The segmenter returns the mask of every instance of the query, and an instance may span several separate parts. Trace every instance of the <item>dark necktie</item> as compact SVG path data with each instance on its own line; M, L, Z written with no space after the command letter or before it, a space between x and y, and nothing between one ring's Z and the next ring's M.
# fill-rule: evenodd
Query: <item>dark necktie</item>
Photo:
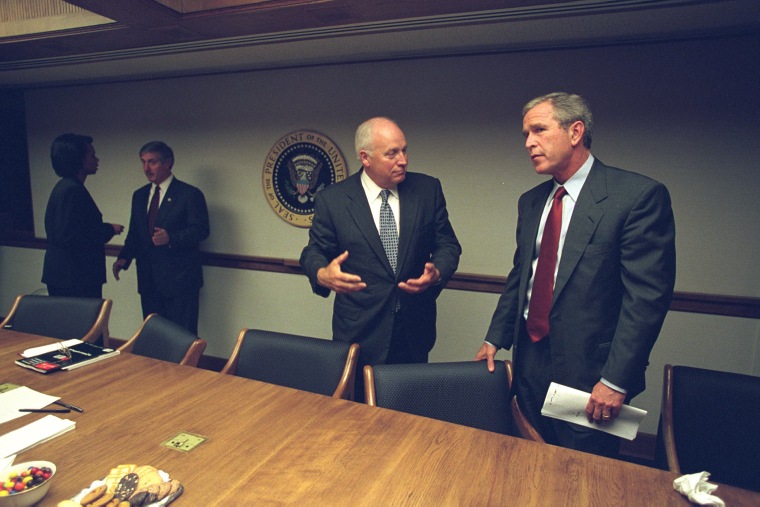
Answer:
M380 237L388 259L395 275L397 267L398 243L398 236L395 219L391 208L388 202L389 190L383 189L381 193L382 202L380 210Z
M148 212L148 231L150 236L152 236L154 231L155 223L158 212L160 199L160 187L156 186L151 200Z
M526 325L529 336L533 342L538 342L549 334L549 312L551 307L554 284L554 276L557 262L558 248L562 222L562 199L566 193L565 187L559 187L555 193L552 202L550 211L547 217L542 237L537 266L530 299L528 317Z

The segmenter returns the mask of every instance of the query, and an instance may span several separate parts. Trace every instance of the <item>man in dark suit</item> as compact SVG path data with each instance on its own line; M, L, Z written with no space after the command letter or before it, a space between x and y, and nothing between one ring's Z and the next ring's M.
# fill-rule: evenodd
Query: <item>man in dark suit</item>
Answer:
M319 192L315 200L315 211L308 244L302 252L300 263L316 294L326 298L331 291L336 292L333 315L333 340L360 343L360 366L369 364L426 362L436 339L436 298L458 266L461 248L450 223L440 182L431 176L407 172L407 145L404 134L394 122L386 118L373 118L360 125L356 133L355 148L364 169L346 180ZM397 244L392 254L387 254L381 238L382 221L394 230L385 237L395 237ZM386 195L387 205L383 204L383 189Z
M476 361L485 359L493 372L493 357L499 348L514 348L516 398L531 422L549 443L612 457L617 455L620 440L606 433L541 416L540 411L551 381L591 393L585 409L589 420L604 425L616 419L622 405L645 389L645 371L650 353L668 311L675 282L675 227L669 194L664 185L644 176L605 165L591 155L592 114L581 96L557 93L535 98L523 108L523 133L536 173L553 177L521 196L518 205L517 246L512 268ZM562 212L557 254L550 264L545 310L541 310L539 275L542 243L552 244L543 233L552 208L556 189L565 188L556 198Z
M150 183L134 192L129 229L125 244L113 266L114 277L119 280L119 271L128 269L132 260L136 258L138 285L144 317L152 313L157 313L197 334L199 307L199 291L203 284L202 267L199 243L209 236L209 220L205 197L199 189L176 179L172 173L174 158L172 149L163 142L149 142L140 149L140 156L145 174Z

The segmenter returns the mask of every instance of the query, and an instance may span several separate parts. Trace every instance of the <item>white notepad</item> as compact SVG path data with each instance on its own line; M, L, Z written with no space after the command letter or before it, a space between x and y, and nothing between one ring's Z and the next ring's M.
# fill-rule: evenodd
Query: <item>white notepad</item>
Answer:
M23 427L0 436L0 457L5 457L13 454L17 454L29 449L63 434L75 428L75 422L67 419L63 419L51 414L49 414L44 417Z

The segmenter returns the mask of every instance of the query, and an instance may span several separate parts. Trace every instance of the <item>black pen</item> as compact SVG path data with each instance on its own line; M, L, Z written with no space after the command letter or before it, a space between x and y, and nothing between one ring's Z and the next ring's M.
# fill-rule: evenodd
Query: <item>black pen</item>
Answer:
M53 403L64 407L78 412L84 412L84 409L80 408L80 407L68 404L61 401L54 401Z
M68 409L19 409L20 412L41 413L68 413L71 411Z

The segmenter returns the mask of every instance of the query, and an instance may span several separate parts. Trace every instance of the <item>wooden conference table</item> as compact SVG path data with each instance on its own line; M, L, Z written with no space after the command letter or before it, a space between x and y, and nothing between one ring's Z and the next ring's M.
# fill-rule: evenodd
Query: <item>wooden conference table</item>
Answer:
M173 504L179 506L238 505L496 505L584 505L690 505L686 499L671 488L676 474L420 417L303 392L246 379L125 354L77 369L44 375L14 365L18 351L55 341L50 339L0 329L0 382L27 386L86 409L83 413L56 414L75 421L76 429L18 455L16 462L39 459L53 461L59 469L41 505L53 505L74 495L119 464L154 465L182 482L186 490ZM760 494L721 485L716 493L730 506L760 505ZM205 436L207 440L188 453L161 445L182 432ZM45 414L30 414L0 425L1 435L40 418Z

